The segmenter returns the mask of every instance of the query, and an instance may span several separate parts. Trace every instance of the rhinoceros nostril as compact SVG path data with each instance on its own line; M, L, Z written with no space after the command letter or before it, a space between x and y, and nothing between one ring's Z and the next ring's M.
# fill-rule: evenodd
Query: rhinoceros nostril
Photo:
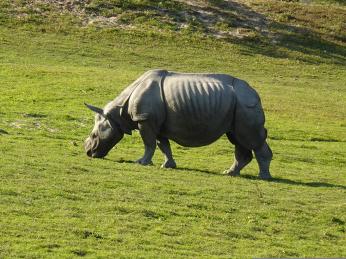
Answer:
M87 151L87 155L90 157L92 157L92 153L91 149Z

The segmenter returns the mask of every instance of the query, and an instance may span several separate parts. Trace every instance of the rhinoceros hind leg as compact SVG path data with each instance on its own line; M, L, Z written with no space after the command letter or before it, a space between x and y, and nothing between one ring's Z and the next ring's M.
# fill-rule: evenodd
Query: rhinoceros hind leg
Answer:
M245 167L246 165L250 163L253 157L251 150L249 150L237 144L235 147L234 163L233 164L230 169L229 169L224 172L231 176L239 176L240 174L241 169Z
M136 163L138 163L142 165L152 165L152 158L154 154L156 147L156 135L151 126L148 122L144 121L145 122L138 123L138 126L140 134L144 143L145 149L145 151L143 157L137 160Z
M159 137L157 140L157 144L160 149L164 155L165 157L165 161L161 166L161 168L176 168L176 164L173 158L171 149L170 144L168 139L163 137Z
M254 150L256 159L258 163L260 172L259 173L259 177L264 180L267 180L272 178L269 170L270 163L272 159L273 155L271 150L267 143L265 141L262 146L261 146L257 149Z

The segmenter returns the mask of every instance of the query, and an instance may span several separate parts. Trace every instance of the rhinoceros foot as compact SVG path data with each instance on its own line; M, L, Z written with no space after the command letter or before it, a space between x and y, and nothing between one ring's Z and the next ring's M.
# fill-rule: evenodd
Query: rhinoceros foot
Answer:
M177 167L175 161L173 160L168 160L164 162L161 166L161 168L172 168L172 169Z
M151 160L147 160L143 158L139 159L136 161L135 162L141 165L153 165L153 162Z
M259 178L263 180L271 180L272 178L271 174L269 173L271 172L260 172L259 174Z
M233 177L237 177L240 176L240 171L236 170L229 169L227 170L226 170L222 173Z

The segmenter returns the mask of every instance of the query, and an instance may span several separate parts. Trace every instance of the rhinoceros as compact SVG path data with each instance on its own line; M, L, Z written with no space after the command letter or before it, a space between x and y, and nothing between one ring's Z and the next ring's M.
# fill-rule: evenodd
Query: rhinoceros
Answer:
M180 145L187 147L198 147L211 144L225 134L231 143L235 145L234 164L224 173L233 176L239 176L241 170L253 159L252 150L259 165L259 177L263 179L271 178L269 168L272 157L272 152L266 141L267 131L264 126L265 118L260 99L256 91L244 81L226 74L177 73L165 70L150 70L142 75L102 109L85 103L88 108L95 112L95 125L90 135L85 142L85 149L88 156L95 158L102 158L123 138L124 134L130 134L134 130L138 130L144 143L145 151L143 157L135 161L142 165L152 165L152 158L157 145L164 155L165 160L161 167L166 168L176 168L176 163L172 155L169 140L173 140Z

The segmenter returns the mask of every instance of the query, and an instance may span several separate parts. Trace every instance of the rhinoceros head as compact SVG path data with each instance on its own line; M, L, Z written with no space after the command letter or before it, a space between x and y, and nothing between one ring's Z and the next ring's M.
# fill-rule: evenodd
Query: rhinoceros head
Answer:
M95 118L95 124L93 129L89 137L85 141L85 151L89 157L97 158L101 158L105 157L115 144L116 144L123 138L124 134L118 122L113 119L109 114L104 113L103 109L95 107L91 105L85 104L88 108L96 113Z

